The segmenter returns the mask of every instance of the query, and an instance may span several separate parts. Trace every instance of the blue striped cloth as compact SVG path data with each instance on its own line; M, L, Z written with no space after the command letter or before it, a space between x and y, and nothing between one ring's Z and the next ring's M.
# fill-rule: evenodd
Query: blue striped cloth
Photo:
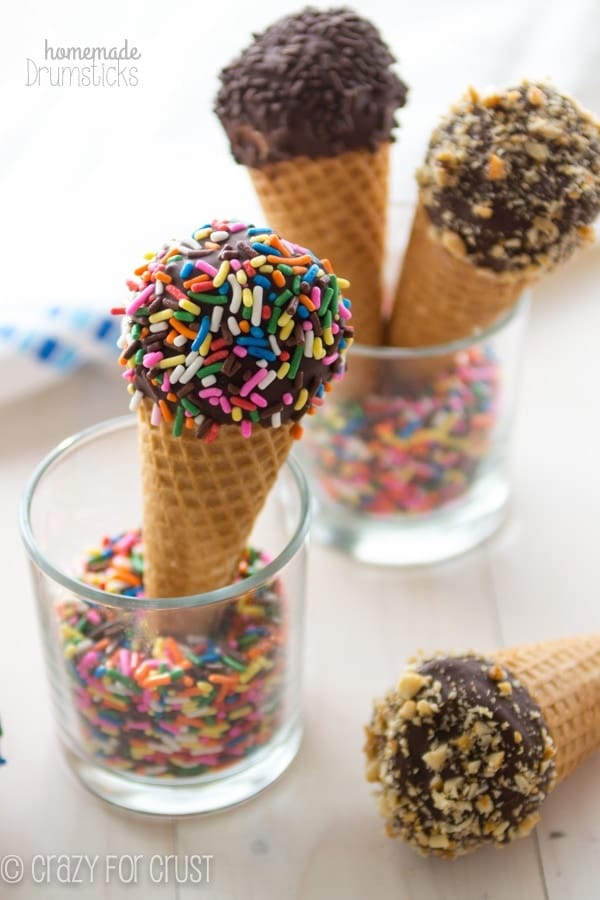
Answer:
M88 362L100 362L106 360L115 360L118 356L116 342L120 332L120 318L105 315L93 310L54 307L47 310L31 314L28 309L26 326L0 324L0 361L5 372L10 372L11 390L6 399L11 401L16 395L39 389ZM0 768L7 762L0 751ZM0 406L5 392L0 394ZM2 726L0 721L0 738L2 735Z
M14 374L11 383L18 394L37 388L70 372L88 362L99 362L116 359L118 355L116 344L120 331L120 319L91 309L54 307L31 315L28 311L26 324L0 324L0 357L4 370Z

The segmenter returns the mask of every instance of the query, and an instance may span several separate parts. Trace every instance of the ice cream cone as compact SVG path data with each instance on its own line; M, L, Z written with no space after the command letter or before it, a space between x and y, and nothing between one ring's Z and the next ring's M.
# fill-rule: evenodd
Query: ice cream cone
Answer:
M337 275L320 258L267 228L249 226L241 222L216 219L196 230L192 238L168 242L136 269L128 285L134 296L128 305L112 311L123 316L120 361L131 397L130 410L138 412L143 495L144 587L148 599L179 598L223 588L235 580L252 528L294 440L303 433L298 421L319 403L330 381L343 376L346 352L352 341L351 315ZM159 633L208 633L220 617L220 609L157 610L149 619Z
M375 26L352 10L341 6L323 10L309 7L276 21L262 33L254 34L249 46L221 71L215 110L227 134L235 160L248 168L269 223L319 254L325 254L352 284L348 291L358 343L377 346L382 343L383 265L387 221L389 152L396 124L395 113L406 101L407 87L394 70L395 59Z
M293 443L290 426L256 429L251 439L245 439L236 425L222 427L216 440L211 443L196 439L194 431L184 430L180 437L174 437L169 426L151 424L151 402L143 401L138 410L143 500L145 591L149 598L182 597L211 591L232 584L251 531ZM158 633L209 633L218 623L226 604L204 608L180 609L153 613L151 619Z
M523 277L502 277L476 266L448 250L436 232L423 205L419 202L415 214L410 238L395 295L389 332L391 345L401 347L431 347L470 337L487 328L512 308L531 280ZM439 363L449 362L446 355Z
M538 643L502 650L494 654L494 659L520 681L539 705L556 747L556 785L565 779L579 764L600 747L600 632L592 635Z
M595 118L549 84L527 82L482 97L471 87L433 132L423 165L418 169L419 202L395 297L388 337L394 346L425 347L465 339L485 329L514 306L523 290L569 257L592 237L591 225L600 208L600 127Z
M293 235L296 240L319 255L327 255L334 267L351 281L347 293L352 303L353 323L357 340L360 344L379 345L382 340L383 269L387 216L390 143L385 141L373 152L366 149L348 151L337 156L312 158L302 156L249 169L257 193L267 220L275 230Z
M401 676L395 689L375 704L374 715L367 729L367 779L380 784L379 803L389 837L402 837L421 852L451 858L488 843L499 846L530 833L539 820L539 810L548 793L600 746L600 632L590 635L499 650L491 654L441 655L414 660Z

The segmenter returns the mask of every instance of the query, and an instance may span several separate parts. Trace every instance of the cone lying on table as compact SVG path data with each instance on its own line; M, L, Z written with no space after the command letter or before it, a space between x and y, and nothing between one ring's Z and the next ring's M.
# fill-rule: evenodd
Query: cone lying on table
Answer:
M255 522L296 437L302 433L298 421L320 401L327 382L343 374L345 353L352 340L349 307L340 292L337 277L314 254L278 236L268 228L254 228L239 222L215 221L197 230L191 240L171 242L139 269L129 285L136 295L124 311L121 360L132 397L131 408L138 411L143 494L144 586L149 598L181 597L212 591L232 583ZM213 607L157 611L148 619L160 633L204 634L214 627L223 610Z
M583 761L600 747L600 633L588 636L537 643L497 651L493 657L525 686L540 707L556 749L555 760L556 784L560 783L578 767Z
M547 84L524 83L505 92L481 97L471 90L434 131L424 165L418 172L419 202L395 295L388 338L393 346L422 347L468 338L489 327L515 304L525 288L569 256L593 234L589 226L600 210L600 127L597 121L570 99Z
M230 140L234 158L248 168L266 216L273 226L321 255L326 254L351 282L353 322L361 344L380 344L382 337L383 271L387 220L389 156L395 110L404 104L408 88L391 69L394 59L373 25L346 8L320 10L308 8L297 14L285 17L260 34L244 52L221 72L221 85L215 109Z
M423 853L452 858L489 843L500 846L529 833L539 819L538 809L549 792L600 746L600 633L500 650L486 657L473 654L430 657L413 662L400 678L396 688L375 704L374 716L367 730L367 778L380 784L380 807L389 837L401 837Z

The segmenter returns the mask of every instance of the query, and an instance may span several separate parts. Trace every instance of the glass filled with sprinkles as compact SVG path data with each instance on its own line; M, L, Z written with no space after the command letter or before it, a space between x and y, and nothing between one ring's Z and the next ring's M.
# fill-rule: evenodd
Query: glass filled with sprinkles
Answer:
M295 451L306 471L317 502L313 533L319 540L343 550L360 561L383 565L417 565L440 561L471 549L493 533L504 519L510 495L509 442L516 399L520 351L528 303L526 292L509 312L499 317L490 327L466 339L421 348L373 347L354 343L348 355L348 371L343 383L327 398L327 404L306 422L304 439Z
M417 203L408 210L396 204L388 234L394 242L402 232L408 237L404 254L387 256L396 262L383 303L375 290L365 298L350 284L348 291L357 342L348 353L348 378L321 415L315 417L301 451L321 502L316 534L363 560L378 563L430 563L468 550L492 533L502 520L509 495L507 456L526 296L549 272L562 265L594 238L592 226L600 210L600 146L596 118L548 82L523 82L483 94L471 87L434 126L422 163L416 171ZM379 334L362 327L362 316L370 314L380 326ZM374 229L359 220L370 240Z
M161 600L145 598L141 487L130 476L139 459L136 419L127 417L101 424L66 440L39 465L25 493L21 513L22 536L29 555L60 742L69 764L86 787L109 802L139 812L168 815L209 812L240 803L269 785L286 769L298 750L301 734L300 685L307 538L310 506L305 478L293 458L284 464L254 528L235 580L221 589L198 595Z

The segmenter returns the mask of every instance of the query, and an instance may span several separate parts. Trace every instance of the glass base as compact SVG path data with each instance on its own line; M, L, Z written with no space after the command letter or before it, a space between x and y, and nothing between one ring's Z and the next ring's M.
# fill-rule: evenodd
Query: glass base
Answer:
M224 770L223 775L210 779L187 779L160 781L133 777L107 768L77 754L66 744L62 742L62 748L70 767L85 787L95 795L113 805L133 812L159 816L186 816L213 813L243 803L267 788L285 772L298 752L302 737L302 723L298 722L267 747L253 755L252 760L236 768Z
M313 529L313 536L323 544L337 548L360 562L379 565L396 566L424 565L442 561L464 553L478 545L493 534L505 519L510 492L509 482L506 476L495 471L480 477L464 498L434 512L412 515L370 515L341 504L318 500Z

